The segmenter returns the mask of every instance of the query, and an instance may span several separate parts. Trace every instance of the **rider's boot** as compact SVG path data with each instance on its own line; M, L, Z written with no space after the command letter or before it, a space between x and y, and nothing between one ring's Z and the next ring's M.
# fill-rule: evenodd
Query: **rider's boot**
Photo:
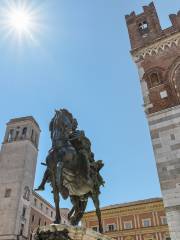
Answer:
M47 168L44 174L43 179L41 183L37 189L34 190L36 191L41 191L45 190L45 185L47 181L49 176L49 172Z
M37 191L41 191L45 190L45 188L43 184L42 184L36 189L34 190Z

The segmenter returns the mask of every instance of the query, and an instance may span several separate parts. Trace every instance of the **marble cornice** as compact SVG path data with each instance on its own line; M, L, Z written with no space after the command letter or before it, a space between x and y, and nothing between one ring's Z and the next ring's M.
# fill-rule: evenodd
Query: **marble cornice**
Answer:
M121 207L114 209L101 210L103 219L105 218L103 217L112 217L123 216L137 214L147 213L151 211L155 211L153 212L160 211L165 211L163 204L164 203L154 203L150 204L146 204L143 206L139 206ZM83 218L85 220L89 220L95 217L96 216L95 212L94 212L85 213L85 214Z
M132 51L131 53L135 62L138 62L145 59L148 56L157 55L164 51L167 48L171 48L174 43L176 47L180 45L180 32L177 33L173 33L175 34L171 35L168 37L158 40L154 43L146 47Z

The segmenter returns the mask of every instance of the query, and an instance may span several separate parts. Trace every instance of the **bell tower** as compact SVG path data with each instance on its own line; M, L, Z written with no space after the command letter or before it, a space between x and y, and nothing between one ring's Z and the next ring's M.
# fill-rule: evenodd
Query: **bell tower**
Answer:
M160 25L156 10L154 4L150 3L148 6L144 6L142 14L136 15L134 11L130 15L126 15L126 21L128 29L131 46L131 53L134 61L138 68L140 81L144 103L144 108L148 122L159 178L169 227L172 240L176 240L180 239L180 11L176 14L171 14L170 17L172 24L169 28L163 30Z
M38 143L39 139L40 129L37 123L33 117L23 117L21 118L11 119L7 124L5 136L2 145L0 153L0 214L1 218L0 225L0 239L4 240L6 239L10 240L19 239L27 239L28 234L28 230L30 211L30 200L34 182L35 173L38 150Z

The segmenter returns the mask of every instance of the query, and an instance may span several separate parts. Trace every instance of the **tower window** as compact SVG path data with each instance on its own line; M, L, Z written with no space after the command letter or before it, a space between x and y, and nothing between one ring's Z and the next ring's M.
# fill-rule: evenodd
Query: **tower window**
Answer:
M32 130L31 135L31 141L35 140L34 139L34 130Z
M16 130L15 136L15 140L17 140L19 137L19 130Z
M151 85L150 83L151 87L154 87L160 84L160 79L158 73L152 73L150 76L150 81Z
M11 191L13 190L9 189L6 189L5 192L5 196L3 197L8 198L11 196Z
M139 30L142 35L148 32L149 30L148 29L148 25L147 21L144 21L140 23L139 24L138 28L139 26Z
M27 127L24 127L22 133L22 138L24 139L26 136L27 131Z
M14 131L13 129L10 129L8 138L8 142L9 142L13 141L13 137Z

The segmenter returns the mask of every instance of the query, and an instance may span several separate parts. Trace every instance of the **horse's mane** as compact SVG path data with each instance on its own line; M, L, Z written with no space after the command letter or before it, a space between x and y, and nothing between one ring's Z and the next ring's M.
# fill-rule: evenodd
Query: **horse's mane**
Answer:
M62 113L65 114L68 118L72 123L74 120L73 115L66 109L61 109L60 111L64 112Z

